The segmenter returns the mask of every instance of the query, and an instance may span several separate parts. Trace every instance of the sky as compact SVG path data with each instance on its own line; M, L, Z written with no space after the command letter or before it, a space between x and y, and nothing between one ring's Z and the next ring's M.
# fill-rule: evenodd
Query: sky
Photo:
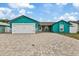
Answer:
M77 3L0 3L0 19L7 19L11 20L19 16L24 15L31 18L41 22L52 22L61 20L70 21L75 21L79 20L79 4Z

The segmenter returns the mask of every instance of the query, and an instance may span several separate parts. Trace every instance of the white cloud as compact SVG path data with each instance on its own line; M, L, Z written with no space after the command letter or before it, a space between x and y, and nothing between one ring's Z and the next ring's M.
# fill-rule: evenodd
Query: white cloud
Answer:
M7 8L0 8L0 18L3 19L3 18L12 19L22 15L26 15L28 13L29 14L33 13L30 11L26 12L26 10L22 8L23 9L19 9L19 13L18 14L14 14L16 13L11 11L13 11L13 9Z
M79 9L79 3L72 3L73 7L75 7L78 11Z
M32 8L36 7L33 5L29 5L28 8L32 9Z
M72 12L71 15L78 15L79 13L77 12Z
M19 9L19 13L17 15L12 12L11 11L10 16L11 14L10 19L13 19L22 15L26 15L26 10L25 9L21 9L20 11Z
M36 6L29 4L31 3L9 3L8 5L12 8L34 8Z
M65 13L64 16L65 19L71 21L69 20L74 21L78 20L77 19L75 15L74 14L76 13L71 14L73 13Z
M73 6L78 7L79 7L79 3L73 3L72 2Z
M29 14L32 14L32 11L28 11L25 13Z
M61 20L66 18L64 16L60 16L58 19Z
M11 12L11 9L9 8L0 8L0 18L7 18L7 16L9 16Z
M12 12L12 9L8 8L0 8L0 17L1 19L5 19L6 18L10 20L11 19L15 18L20 14L17 15Z
M25 9L21 9L19 12L20 15L25 15L26 11Z
M76 17L74 16L69 16L68 19L72 21L77 21Z
M9 8L0 8L0 12L5 13L10 13L11 11L11 9Z
M68 21L77 21L77 17L73 14L77 14L77 12L73 12L71 13L65 13L65 14L58 17L53 18L55 19L55 21L63 20Z
M67 5L69 3L56 3L56 5L63 6L63 5Z

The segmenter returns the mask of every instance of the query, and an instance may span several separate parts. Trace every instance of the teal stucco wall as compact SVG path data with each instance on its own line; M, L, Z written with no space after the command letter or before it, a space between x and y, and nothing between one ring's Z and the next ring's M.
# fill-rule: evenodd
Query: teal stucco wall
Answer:
M63 24L64 26L64 31L62 32L67 33L69 33L69 29L70 25L68 22L61 20L61 21L54 23L51 27L51 31L54 32L60 32L60 25Z

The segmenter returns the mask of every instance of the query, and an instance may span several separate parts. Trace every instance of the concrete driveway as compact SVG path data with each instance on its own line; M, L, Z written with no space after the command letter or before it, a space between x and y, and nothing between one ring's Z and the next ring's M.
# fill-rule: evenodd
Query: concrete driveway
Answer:
M74 55L75 56L79 55L79 40L78 40L64 36L58 34L52 33L39 33L35 34L0 34L0 55L6 56L4 55L9 56L7 55L12 56L61 56L65 55L66 56L70 56Z

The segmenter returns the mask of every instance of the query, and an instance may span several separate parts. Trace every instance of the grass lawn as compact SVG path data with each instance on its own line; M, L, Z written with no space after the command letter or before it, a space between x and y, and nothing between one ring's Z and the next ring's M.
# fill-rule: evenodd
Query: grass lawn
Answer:
M60 34L68 36L79 40L79 33L60 33Z

